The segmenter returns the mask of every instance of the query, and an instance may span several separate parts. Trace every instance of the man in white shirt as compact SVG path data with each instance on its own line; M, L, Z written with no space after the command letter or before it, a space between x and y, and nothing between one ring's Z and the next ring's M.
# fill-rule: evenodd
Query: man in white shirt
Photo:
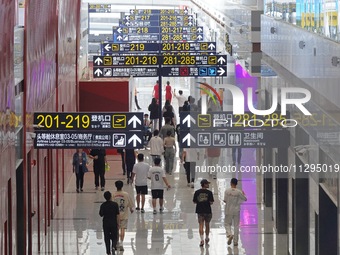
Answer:
M163 201L164 187L164 183L166 184L167 188L171 187L168 182L166 178L165 171L160 166L161 159L157 157L154 161L155 166L151 167L148 174L148 178L151 179L151 186L152 198L153 214L157 214L156 207L156 201L159 197L160 213L163 213Z
M144 208L145 202L145 196L148 192L147 182L148 174L150 168L149 164L145 163L144 160L144 154L140 153L137 157L138 163L134 165L132 173L132 184L134 181L134 177L136 177L135 180L135 186L137 195L136 196L137 205L136 210L137 211L141 210L142 214L143 213L145 212ZM141 208L140 207L140 202L143 202L142 203ZM141 196L143 201L139 201L141 200Z
M240 221L240 204L245 201L247 201L247 199L244 192L236 188L238 181L236 178L232 178L230 183L231 187L231 188L226 189L226 190L224 194L224 202L226 203L225 208L225 224L226 232L228 240L228 244L229 246L234 238L234 246L238 246L239 225ZM232 235L231 229L232 221L234 221L234 235Z
M153 166L154 159L158 157L159 158L161 158L161 156L164 152L163 139L159 137L159 132L156 128L153 133L154 136L150 139L149 145L150 149L150 153L152 160L152 164Z
M185 101L187 100L185 96L183 96L183 91L181 90L177 91L179 92L179 95L176 95L176 91L174 88L174 97L178 100L179 112L179 114L182 110L183 112L183 106Z

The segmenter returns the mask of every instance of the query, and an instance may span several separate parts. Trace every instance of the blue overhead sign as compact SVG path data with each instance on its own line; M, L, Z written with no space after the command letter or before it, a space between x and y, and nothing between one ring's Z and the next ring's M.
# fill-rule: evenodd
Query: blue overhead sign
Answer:
M160 14L167 15L186 15L188 14L188 10L186 9L130 9L130 14L133 15L153 15L151 14L158 15L162 15Z
M169 33L173 34L188 33L203 34L203 28L202 26L182 27L169 27L151 26L148 26L144 27L113 27L113 33L116 33L121 35L126 34L141 34L156 33L169 34Z
M103 54L110 54L133 53L139 53L146 52L155 53L162 52L166 53L175 52L182 52L180 53L188 52L201 54L206 53L216 53L216 42L178 42L156 43L123 43L103 42L101 45Z

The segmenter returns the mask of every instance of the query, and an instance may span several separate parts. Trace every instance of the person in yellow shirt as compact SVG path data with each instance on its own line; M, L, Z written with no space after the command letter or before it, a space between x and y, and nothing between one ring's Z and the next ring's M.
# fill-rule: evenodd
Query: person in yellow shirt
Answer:
M134 204L133 200L130 195L126 192L122 190L123 184L123 182L119 180L115 182L115 185L117 189L117 191L113 193L113 201L115 201L118 205L120 218L119 229L119 238L120 240L116 248L120 250L120 251L124 251L123 243L125 235L125 229L127 229L128 221L128 209L129 207L131 213L133 213L134 209Z

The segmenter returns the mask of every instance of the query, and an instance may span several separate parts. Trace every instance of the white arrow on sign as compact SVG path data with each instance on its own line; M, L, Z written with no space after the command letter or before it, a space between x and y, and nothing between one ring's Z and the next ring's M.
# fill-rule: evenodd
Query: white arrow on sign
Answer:
M131 125L129 124L133 123L133 128L136 128L137 127L137 123L141 124L141 120L135 115L128 121L128 125Z
M94 74L97 75L98 78L102 73L102 72L99 68L95 70Z
M122 32L122 28L119 27L117 30L118 33L121 33Z
M218 58L218 63L221 64L222 64L226 62L225 58L221 56L221 57Z
M221 76L225 73L225 70L221 67L220 66L218 71L217 71L220 77Z
M130 16L128 15L126 16L125 17L126 20L130 20Z
M203 37L201 35L198 35L197 37L200 41Z
M130 26L130 22L126 22L126 26Z
M189 133L182 139L182 142L185 143L186 141L187 145L187 146L191 146L191 142L192 140L195 144L196 143L196 139Z
M131 9L130 12L132 15L134 12L134 10Z
M94 64L101 65L99 64L103 63L102 59L99 57L97 57L94 62L96 63Z
M117 38L118 41L121 41L123 37L119 35Z
M137 145L137 140L140 145L142 142L140 138L135 134L128 140L128 144L131 144L129 143L133 142L133 147L136 147Z
M200 34L203 30L201 27L198 27L197 30Z
M189 114L183 119L183 124L186 123L187 123L187 127L190 128L191 126L191 122L194 124L196 124L196 122L194 118Z
M191 26L192 26L192 22L189 22L188 25Z
M188 19L189 20L191 21L193 18L192 16L189 16Z
M106 51L110 51L111 47L110 44L106 44L104 48Z
M210 43L208 47L211 51L212 50L217 47L212 43Z
M184 13L187 14L188 12L187 8L186 10L185 8Z

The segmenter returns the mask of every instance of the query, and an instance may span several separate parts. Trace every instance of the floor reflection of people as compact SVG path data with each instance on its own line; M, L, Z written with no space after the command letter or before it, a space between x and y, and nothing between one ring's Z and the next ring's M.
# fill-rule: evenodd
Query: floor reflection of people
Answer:
M144 214L137 214L136 226L136 230L135 239L133 238L131 238L131 245L133 253L134 254L142 254L148 250L147 246L148 240L147 242L148 234L148 230L146 227L145 223ZM135 252L138 251L138 253Z
M151 246L148 254L152 254L157 255L165 254L168 247L170 243L172 238L168 236L165 244L164 239L164 232L163 217L160 217L160 219L158 223L155 216L152 223L152 225Z

